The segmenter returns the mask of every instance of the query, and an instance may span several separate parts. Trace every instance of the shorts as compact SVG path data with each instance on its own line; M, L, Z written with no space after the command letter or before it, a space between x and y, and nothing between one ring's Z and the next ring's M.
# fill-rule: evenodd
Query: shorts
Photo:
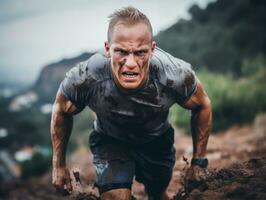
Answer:
M137 145L128 144L101 133L94 131L91 133L89 142L91 150L93 154L93 160L96 170L96 185L101 193L114 189L123 188L131 188L134 176L137 181L143 183L145 186L146 192L150 195L156 195L164 192L170 181L175 160L174 135L174 131L171 126L167 131L148 143Z

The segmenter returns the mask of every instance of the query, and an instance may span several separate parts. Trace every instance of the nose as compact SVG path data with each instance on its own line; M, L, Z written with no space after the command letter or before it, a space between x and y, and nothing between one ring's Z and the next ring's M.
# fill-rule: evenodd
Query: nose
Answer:
M137 63L133 54L130 53L127 57L125 63L126 66L130 68L132 68L136 67Z

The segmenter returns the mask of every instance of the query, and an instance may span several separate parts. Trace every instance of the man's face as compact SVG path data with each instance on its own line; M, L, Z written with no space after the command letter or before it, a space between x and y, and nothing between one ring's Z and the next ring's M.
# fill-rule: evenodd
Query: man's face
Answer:
M150 32L146 24L142 23L138 23L133 25L127 25L122 22L118 22L115 26L111 37L111 41L105 43L105 48L107 56L111 56L111 65L113 77L115 82L119 88L125 91L128 91L136 89L140 87L144 84L147 79L148 75L148 69L149 61L155 48L155 42L152 42L152 37Z

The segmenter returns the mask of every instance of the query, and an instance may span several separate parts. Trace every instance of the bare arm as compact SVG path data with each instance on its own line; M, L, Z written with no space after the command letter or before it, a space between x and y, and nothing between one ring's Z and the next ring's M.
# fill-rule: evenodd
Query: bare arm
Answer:
M53 158L52 162L53 168L53 185L62 193L67 193L67 191L72 190L72 187L70 179L70 175L65 163L66 151L69 138L71 134L73 122L73 115L79 113L81 110L77 108L59 92L57 92L56 99L53 107L51 123L51 133L53 153Z
M203 88L202 84L198 81L196 91L190 98L183 106L184 107L192 110L191 121L191 126L193 145L193 158L205 158L208 140L212 123L212 118L211 103L209 98ZM189 192L198 185L201 181L206 179L207 175L207 170L197 165L193 165L186 171L185 182L185 189Z
M202 84L198 82L197 86L196 91L187 102L183 105L181 105L185 108L192 110L191 123L191 127L193 143L193 157L196 158L200 158L205 157L206 153L207 145L211 127L212 123L212 118L211 103L209 98L204 90Z

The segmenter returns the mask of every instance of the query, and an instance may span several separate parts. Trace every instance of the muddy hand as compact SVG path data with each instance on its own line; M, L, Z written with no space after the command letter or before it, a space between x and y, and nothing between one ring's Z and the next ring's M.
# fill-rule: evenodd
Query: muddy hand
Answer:
M68 169L64 167L59 167L61 168L55 168L53 169L52 178L52 182L57 191L63 195L67 195L71 194L71 193L73 189L71 181L70 174Z
M206 168L202 168L198 166L191 166L187 171L185 177L185 189L187 192L191 192L192 190L196 188L200 188L203 189L207 187L206 182L208 172Z

